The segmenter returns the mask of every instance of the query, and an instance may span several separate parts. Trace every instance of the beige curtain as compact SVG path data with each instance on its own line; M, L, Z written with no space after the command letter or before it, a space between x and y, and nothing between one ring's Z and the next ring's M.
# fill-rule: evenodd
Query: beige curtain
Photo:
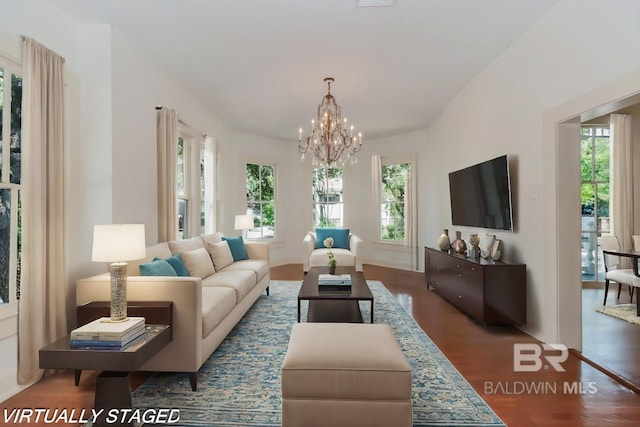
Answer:
M22 185L23 190L22 233L22 260L21 293L19 303L19 348L18 381L21 385L38 381L43 372L39 367L38 351L43 346L65 335L67 330L66 324L64 238L64 145L63 58L30 38L25 38L23 45L23 65L24 69L22 112L23 150Z
M611 194L612 234L618 237L622 249L629 249L633 248L632 242L634 213L633 208L633 178L632 155L631 116L627 114L611 114L610 119L611 174ZM630 264L626 265L622 264L621 267L630 268ZM620 260L624 262L629 260Z
M217 161L216 154L216 142L214 138L206 135L204 145L204 169L205 193L204 197L205 209L205 232L209 234L213 233L217 230L216 225L216 205L215 201L216 195L216 180L217 170L216 165Z
M177 200L176 193L177 149L177 133L178 121L176 111L163 107L157 112L157 146L158 218L158 242L175 240L177 233Z

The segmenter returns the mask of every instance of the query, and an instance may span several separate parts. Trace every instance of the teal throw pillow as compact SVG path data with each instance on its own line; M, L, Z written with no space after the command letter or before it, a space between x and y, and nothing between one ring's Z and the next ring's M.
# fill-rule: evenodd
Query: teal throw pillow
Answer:
M167 261L163 260L156 260L149 263L140 264L139 268L141 276L177 276L176 272L173 268Z
M336 228L316 228L316 244L315 248L318 249L325 248L324 244L324 240L330 237L334 240L333 248L349 249L349 237L350 229Z
M242 236L236 237L222 237L222 240L227 242L229 246L234 262L249 259L247 251L243 241Z
M175 271L178 276L190 276L189 271L184 263L182 259L182 254L177 254L165 259ZM162 260L160 258L156 257L152 261Z

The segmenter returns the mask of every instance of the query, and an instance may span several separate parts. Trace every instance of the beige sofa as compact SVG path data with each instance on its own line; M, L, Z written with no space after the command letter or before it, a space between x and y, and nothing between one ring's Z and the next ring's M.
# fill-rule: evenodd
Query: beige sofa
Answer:
M127 298L131 301L172 301L173 305L172 341L142 367L142 371L188 372L193 391L197 390L197 371L264 291L269 292L269 248L267 243L257 242L244 242L249 259L235 262L205 277L176 277L140 276L139 265L151 261L155 257L164 259L180 252L184 259L187 253L201 252L200 248L211 249L211 245L221 241L222 233L216 233L188 239L161 243L148 247L145 259L128 263L128 283ZM76 304L80 305L93 301L108 301L110 297L110 273L106 273L77 281Z

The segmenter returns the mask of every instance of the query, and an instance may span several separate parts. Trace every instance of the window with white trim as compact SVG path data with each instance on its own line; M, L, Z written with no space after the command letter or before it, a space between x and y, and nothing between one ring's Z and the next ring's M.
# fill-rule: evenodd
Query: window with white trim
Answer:
M247 231L247 239L274 239L276 235L276 166L272 164L252 163L246 163L246 192L247 214L253 215L254 227Z
M20 280L21 243L21 122L22 80L20 76L20 67L0 57L0 306L15 304L19 298Z
M322 227L330 228L343 226L343 213L344 209L343 196L343 168L314 168L312 172L313 222L313 227Z
M415 232L416 227L415 162L415 154L380 156L374 156L374 166L378 161L378 167L373 167L376 173L374 187L374 198L378 205L378 216L377 220L378 226L378 241L389 243L408 244L416 238Z
M184 239L205 233L205 202L204 197L206 185L214 185L205 182L204 178L205 156L204 138L200 135L186 127L181 125L178 130L176 191L177 195L177 239Z
M384 241L405 241L405 227L407 202L407 186L410 175L411 166L409 163L389 164L382 163L381 168L380 231L379 238Z

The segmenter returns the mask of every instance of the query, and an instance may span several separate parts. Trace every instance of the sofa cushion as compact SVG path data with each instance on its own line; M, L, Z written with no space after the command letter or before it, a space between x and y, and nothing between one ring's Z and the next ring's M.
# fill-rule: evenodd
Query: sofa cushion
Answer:
M253 271L256 275L256 283L266 276L269 272L269 266L266 260L250 259L246 260L235 262L224 268L224 271L247 270Z
M217 272L213 275L203 279L202 284L203 288L211 286L221 286L234 289L236 293L237 304L256 286L255 272L248 270L235 270L227 271L225 270Z
M127 264L127 274L130 276L136 276L140 275L139 265L142 264L151 262L156 256L163 259L171 256L172 254L167 242L163 242L147 247L146 250L146 255L143 259L128 261Z
M316 228L316 243L315 248L318 249L325 248L324 244L324 240L330 237L334 239L333 248L349 249L349 237L350 229L334 228Z
M143 276L177 276L175 269L165 260L157 259L149 263L144 263L139 265L140 275Z
M168 244L172 254L183 253L188 251L192 251L196 249L205 247L202 240L199 236L192 238L183 240L169 241Z
M344 249L332 249L331 251L333 254L338 266L355 266L355 262L356 260L354 254L350 250ZM327 266L329 261L328 256L328 249L315 249L312 253L309 258L309 267L321 266Z
M233 257L233 261L235 262L249 259L242 237L241 235L237 237L222 237L222 240L227 242L231 251Z
M218 271L229 265L233 263L234 261L228 242L223 241L216 243L212 244L208 243L207 248L213 262L216 271Z
M189 272L187 268L182 259L181 254L176 254L163 260L168 262L175 271L178 276L189 276ZM153 261L162 260L158 257L154 257Z
M217 233L213 233L200 236L204 244L205 249L209 243L213 244L222 241L223 234L220 232L215 232Z
M200 248L182 253L183 260L189 272L190 276L204 278L215 273L214 266L207 250L203 248Z
M202 287L202 338L206 337L234 308L236 304L236 293L233 288L219 286L221 287Z

